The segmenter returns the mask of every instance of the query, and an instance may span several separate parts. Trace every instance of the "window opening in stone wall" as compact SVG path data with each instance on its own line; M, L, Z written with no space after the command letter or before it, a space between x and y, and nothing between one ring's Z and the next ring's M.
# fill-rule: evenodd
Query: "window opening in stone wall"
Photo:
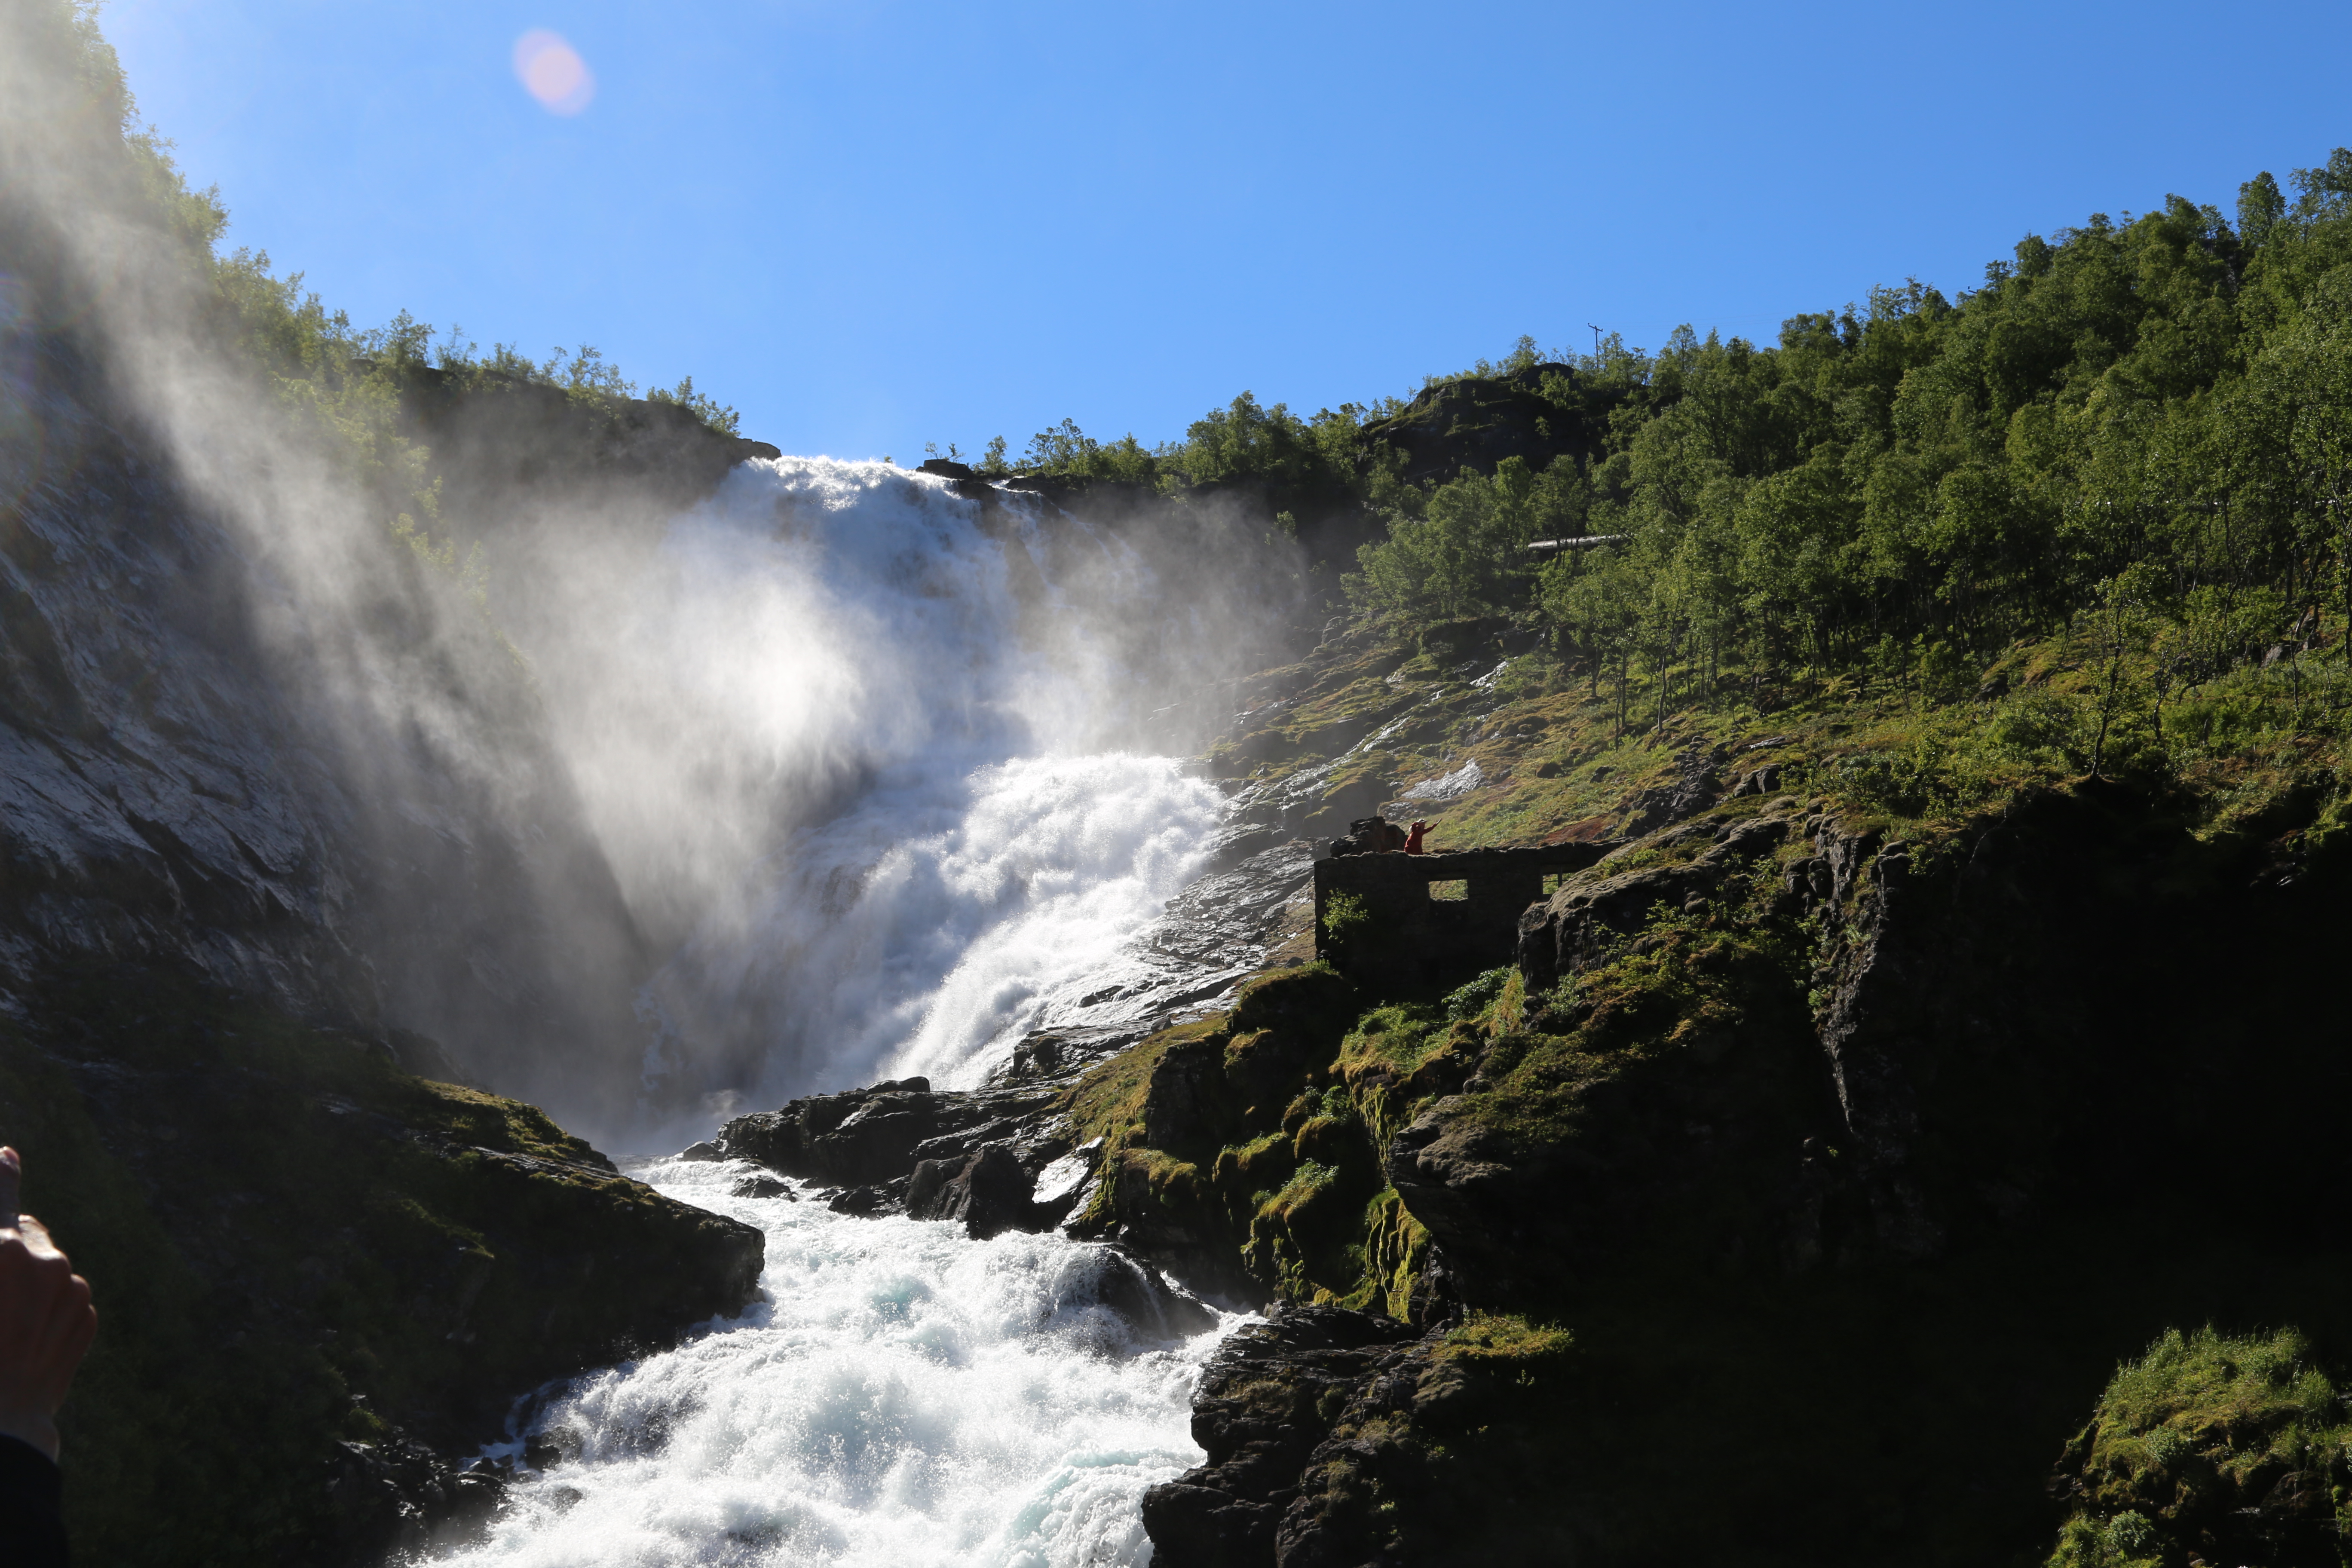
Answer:
M1433 900L1467 900L1467 879L1433 880L1429 885L1429 897Z

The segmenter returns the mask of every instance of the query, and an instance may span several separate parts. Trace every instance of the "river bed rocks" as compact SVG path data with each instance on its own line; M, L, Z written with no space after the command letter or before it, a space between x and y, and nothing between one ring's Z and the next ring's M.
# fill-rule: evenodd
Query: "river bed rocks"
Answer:
M1302 1498L1301 1479L1339 1415L1358 1399L1359 1385L1375 1374L1393 1372L1416 1335L1411 1327L1380 1316L1330 1308L1277 1307L1265 1323L1243 1327L1227 1339L1204 1370L1194 1402L1192 1437L1207 1452L1204 1464L1146 1493L1142 1511L1163 1568L1221 1568L1223 1564L1276 1560L1276 1539ZM1312 1517L1311 1502L1287 1533L1293 1554Z

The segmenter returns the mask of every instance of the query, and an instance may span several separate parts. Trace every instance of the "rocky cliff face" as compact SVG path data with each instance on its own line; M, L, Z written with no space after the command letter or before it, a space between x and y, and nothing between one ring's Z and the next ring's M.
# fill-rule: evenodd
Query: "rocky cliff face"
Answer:
M100 959L171 963L383 1040L438 1037L478 1076L529 1082L521 1043L552 1033L625 1057L634 1043L627 985L649 963L555 762L535 739L529 691L487 627L436 611L436 584L386 537L378 607L392 626L327 632L399 644L398 623L414 620L420 644L377 672L385 679L437 679L465 728L436 734L397 723L312 679L293 648L264 628L289 613L228 529L191 497L113 406L103 373L68 339L16 343L20 370L0 455L19 480L0 526L0 735L7 809L0 820L0 976L18 986L58 962Z
M1902 826L1841 792L1811 719L1660 738L1636 769L1557 739L1577 709L1544 689L1491 697L1433 656L1347 627L1307 662L1242 685L1241 811L1360 786L1367 802L1459 766L1462 747L1486 763L1466 800L1406 805L1502 841L1595 842L1595 861L1527 910L1516 948L1430 987L1372 973L1322 1008L1276 1005L1339 978L1300 970L1260 979L1236 1011L1165 1032L1092 1070L1071 1097L1071 1132L1094 1137L1098 1184L1076 1215L1206 1290L1285 1304L1212 1369L1196 1410L1210 1464L1150 1497L1146 1521L1170 1563L1408 1563L1508 1560L1970 1563L2039 1560L2071 1507L2070 1566L2268 1535L2276 1561L2309 1561L2320 1475L2251 1427L2202 1426L2220 1394L2190 1379L2168 1418L2123 1401L2068 1446L2110 1372L2171 1324L2303 1325L2312 1338L2264 1375L2272 1423L2321 1420L2287 1391L2325 1345L2352 1344L2326 1176L2326 1111L2350 1085L2325 1020L2347 864L2322 789L2277 792L2220 821L2199 795L2088 780L2021 788L1978 815ZM2224 1528L2202 1464L2267 1522ZM2145 1430L2169 1418L2186 1446L2159 1464Z
M456 1474L450 1460L499 1436L511 1403L539 1384L676 1337L751 1300L761 1263L758 1234L659 1198L534 1110L458 1081L556 1087L547 1069L633 1062L641 1047L629 994L650 960L539 729L530 682L451 574L386 526L295 543L331 552L345 596L322 609L284 548L273 554L192 476L190 464L257 455L177 452L128 387L144 371L88 321L19 208L8 204L0 252L12 292L0 350L0 1134L26 1152L34 1205L94 1280L105 1327L65 1417L74 1538L94 1562L373 1563L476 1520L497 1498L496 1473ZM673 431L605 450L576 436L578 472L634 468L632 483L690 492L735 459Z

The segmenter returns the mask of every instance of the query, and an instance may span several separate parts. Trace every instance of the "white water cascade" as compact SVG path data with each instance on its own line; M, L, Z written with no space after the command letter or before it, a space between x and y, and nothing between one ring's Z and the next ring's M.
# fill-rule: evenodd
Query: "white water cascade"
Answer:
M1163 595L1133 551L1066 519L980 510L941 484L880 465L789 459L741 467L713 500L623 556L586 546L549 564L533 612L514 616L566 758L631 905L683 937L646 995L647 1117L626 1139L637 1148L677 1148L734 1110L919 1071L944 1087L976 1084L1029 1028L1146 1016L1168 994L1132 943L1204 862L1221 799L1172 759L1127 748L1153 679L1219 646L1218 628ZM1199 1460L1186 1424L1197 1369L1222 1330L1181 1339L1137 1307L1131 1266L1106 1248L1045 1235L970 1241L957 1225L839 1216L817 1202L728 1196L740 1168L656 1159L633 1168L667 1194L761 1226L768 1242L763 1300L740 1320L709 1323L679 1348L581 1379L535 1405L507 1452L535 1455L489 1536L453 1562L664 1568L671 1564L1003 1564L1038 1568L1149 1562L1137 1506L1143 1489Z
M583 531L531 563L526 596L502 610L533 664L558 742L632 909L676 951L646 997L661 1042L646 1061L647 1099L674 1111L677 1132L733 1108L918 1071L959 1087L973 1082L1148 921L1199 868L1222 804L1214 788L1133 745L1153 695L1207 673L1231 640L1190 595L1169 593L1124 541L1013 498L989 521L942 482L883 465L789 458L741 465L709 502L674 521L656 542ZM626 1137L642 1148L663 1141L642 1127Z
M1075 1568L1150 1562L1137 1505L1144 1489L1200 1460L1186 1429L1192 1389L1218 1331L1179 1341L1104 1306L1127 1264L1108 1248L1018 1233L973 1243L954 1225L836 1215L816 1202L729 1198L732 1169L667 1161L637 1173L667 1194L761 1226L767 1235L766 1301L673 1350L576 1381L537 1415L531 1430L569 1455L519 1482L488 1539L453 1561L527 1568L675 1568L708 1564L845 1568Z

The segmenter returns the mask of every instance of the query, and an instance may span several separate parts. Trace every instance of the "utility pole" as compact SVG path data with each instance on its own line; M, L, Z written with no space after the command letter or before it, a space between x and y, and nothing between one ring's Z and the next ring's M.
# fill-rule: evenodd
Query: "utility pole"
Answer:
M1600 341L1601 330L1597 324L1588 323L1590 330L1593 332L1594 338L1593 358L1597 362L1600 356Z

